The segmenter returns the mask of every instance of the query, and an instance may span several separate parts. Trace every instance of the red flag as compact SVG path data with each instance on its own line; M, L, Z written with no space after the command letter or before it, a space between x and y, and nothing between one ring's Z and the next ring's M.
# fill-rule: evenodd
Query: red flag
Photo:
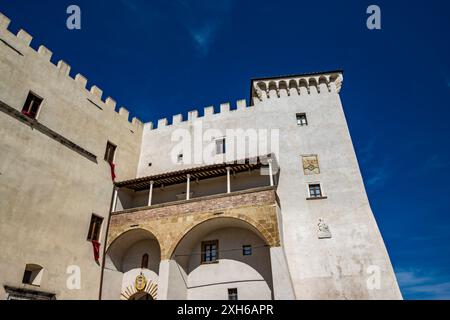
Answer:
M95 261L97 261L98 263L100 256L100 243L98 241L94 240L92 242L94 254Z
M111 162L110 164L109 162L111 169L111 173L112 179L114 182L116 178L115 169L115 164Z

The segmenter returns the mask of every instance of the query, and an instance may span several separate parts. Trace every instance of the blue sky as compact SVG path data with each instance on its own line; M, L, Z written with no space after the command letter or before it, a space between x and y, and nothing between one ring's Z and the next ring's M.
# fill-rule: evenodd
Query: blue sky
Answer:
M344 68L344 85L341 95L372 207L390 254L404 297L408 299L450 299L450 149L449 145L450 89L450 1L322 1L184 0L131 0L67 1L3 0L0 4L0 11L10 17L13 32L22 27L34 36L33 48L43 44L54 52L53 60L65 59L72 67L73 73L81 73L115 99L143 121L151 121L211 105L248 98L250 78ZM66 28L66 8L71 4L78 4L82 11L82 30L72 32ZM371 4L379 4L382 14L382 30L371 31L366 28L366 8Z

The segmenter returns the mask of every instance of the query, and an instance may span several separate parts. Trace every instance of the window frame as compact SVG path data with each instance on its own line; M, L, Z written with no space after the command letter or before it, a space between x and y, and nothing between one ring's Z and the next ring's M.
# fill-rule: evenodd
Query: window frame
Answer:
M36 120L38 119L41 111L44 100L41 96L32 91L29 91L26 98L22 108L21 113L28 117L28 118ZM35 99L39 100L39 104L37 108L37 110L34 115L30 115L30 110L33 105L27 107L27 103L30 103Z
M41 265L33 264L26 264L24 272L22 278L22 284L36 287L40 287L41 285L44 269Z
M324 191L323 184L320 182L311 182L307 183L307 188L308 200L324 199L328 198L327 197ZM312 195L311 192L311 187L316 185L319 186L320 196Z
M228 300L231 301L237 301L239 300L238 295L238 288L229 288L228 291Z
M221 138L216 138L214 139L215 145L215 155L217 156L221 156L225 155L227 150L226 145L226 137L219 137ZM222 142L220 153L217 151L219 151L219 147L218 143L219 143Z
M104 159L106 162L111 164L115 162L116 155L117 151L117 145L111 142L112 141L107 141L106 149L105 152ZM113 152L112 159L113 160L109 161L109 157L110 151L109 153L110 148L113 148Z
M243 256L252 256L253 254L253 249L252 245L243 245L242 248L242 252Z
M201 264L211 264L218 263L219 261L219 240L212 240L208 241L202 241L201 246ZM206 256L207 258L207 252L206 247L209 246L213 246L211 245L215 245L215 260L207 261ZM211 256L213 255L211 254L210 254Z
M102 228L104 220L104 218L99 216L95 214L93 214L92 213L88 231L87 240L91 242L95 241L99 242L101 238ZM98 227L97 231L95 228L98 226ZM98 236L96 238L96 240L94 236Z
M296 116L297 126L301 127L309 125L308 118L306 113L297 113ZM303 121L304 119L304 123Z

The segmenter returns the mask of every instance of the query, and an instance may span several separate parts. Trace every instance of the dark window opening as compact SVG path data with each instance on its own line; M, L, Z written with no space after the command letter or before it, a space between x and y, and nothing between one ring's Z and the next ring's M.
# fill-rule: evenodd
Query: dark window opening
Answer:
M218 260L218 240L213 240L215 241L211 241L203 242L202 245L202 255L201 253L202 258L201 262L204 264L217 262Z
M182 163L183 161L184 155L183 154L179 154L177 159L178 163Z
M141 264L141 268L144 269L148 269L149 260L149 256L148 254L144 254L142 257Z
M22 283L25 284L31 284L32 282L32 280L31 280L33 272L30 270L25 270L23 277Z
M227 153L226 152L226 139L224 138L220 139L218 139L215 141L216 145L216 154L218 155Z
M87 240L90 241L99 241L100 233L103 220L103 218L93 215L92 214L89 230Z
M244 256L248 256L252 255L252 246L250 245L244 245L243 248L243 254Z
M305 113L301 113L296 115L297 119L297 125L300 126L307 126L308 124L307 118Z
M322 196L322 192L320 184L310 184L309 187L310 198L321 198Z
M24 284L36 286L40 286L42 275L43 269L41 266L34 264L27 264L23 275L22 282Z
M105 156L104 160L111 164L114 163L115 154L117 147L116 145L115 145L108 141L106 149Z
M228 289L228 300L229 300L233 301L238 300L238 292L237 288L231 288L233 289Z
M33 119L36 119L38 115L43 99L39 97L31 92L28 95L25 103L22 110L22 114Z

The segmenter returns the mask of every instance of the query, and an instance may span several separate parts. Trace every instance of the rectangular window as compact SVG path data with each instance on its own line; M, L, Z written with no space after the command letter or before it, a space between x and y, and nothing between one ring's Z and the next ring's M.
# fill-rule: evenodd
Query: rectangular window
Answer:
M227 153L226 152L226 139L224 138L219 139L215 140L216 146L216 154L218 155Z
M320 198L324 195L322 195L321 185L319 184L310 184L309 187L309 194L310 198Z
M237 288L231 288L233 289L228 289L228 300L229 300L233 301L238 300L238 292Z
M297 119L297 125L300 126L307 126L308 124L307 118L305 113L300 113L296 115Z
M89 230L87 240L90 241L99 241L101 228L103 222L103 218L99 217L95 215L92 215Z
M243 254L244 256L248 256L252 255L252 246L250 245L244 245L243 248Z
M108 141L107 144L106 149L105 156L104 160L111 164L114 163L115 155L117 147L117 146Z
M202 264L213 263L218 261L218 240L216 240L212 241L202 242L202 251L201 255L202 257L202 261L201 259Z
M22 283L25 284L36 286L40 286L42 278L43 270L44 269L40 266L35 264L27 264L23 275Z
M177 162L179 163L183 163L183 158L184 158L183 154L179 154L177 158Z
M37 119L38 114L42 103L43 99L39 97L31 92L29 92L25 103L22 110L22 114L23 114L28 117L33 119Z

